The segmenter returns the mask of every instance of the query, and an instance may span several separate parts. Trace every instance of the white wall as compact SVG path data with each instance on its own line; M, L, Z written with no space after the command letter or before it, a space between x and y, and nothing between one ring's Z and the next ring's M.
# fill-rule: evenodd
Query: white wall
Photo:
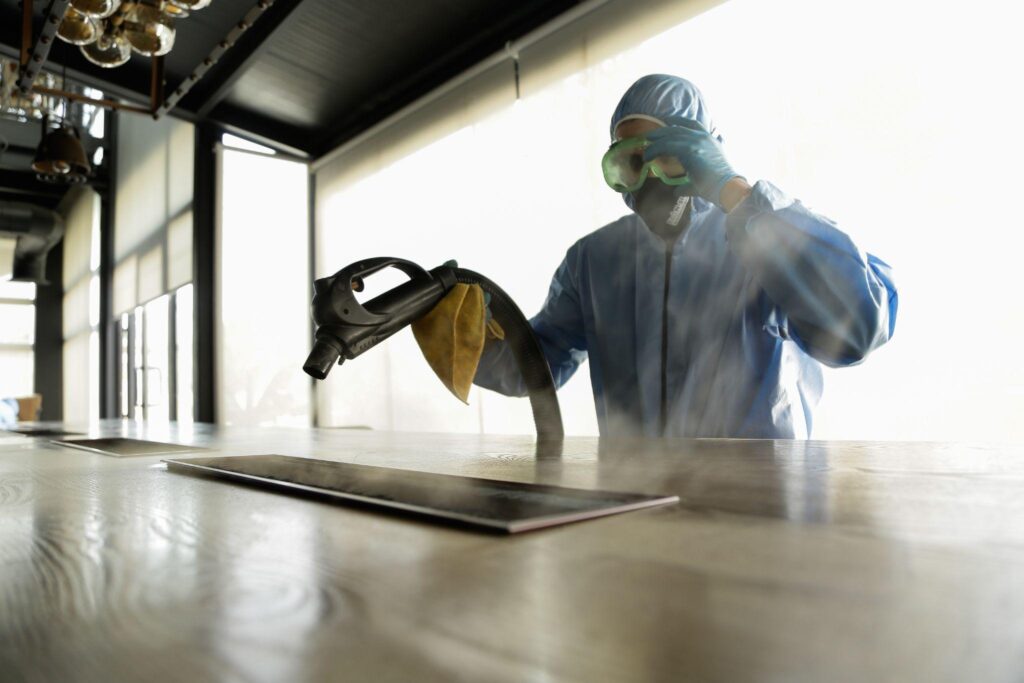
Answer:
M1024 238L1013 200L1024 150L1023 108L1018 85L1024 53L1018 34L1023 14L1016 4L991 0L974 3L869 0L853 4L832 0L732 0L610 59L590 63L584 53L576 74L532 92L526 79L523 100L356 181L318 188L318 277L366 255L405 256L430 267L451 257L494 278L532 315L540 305L555 266L573 241L626 211L600 178L599 159L607 144L608 118L624 88L646 72L674 73L691 79L704 91L735 167L751 179L766 178L840 224L864 248L895 266L901 304L895 339L859 367L827 372L825 395L814 434L818 438L1019 440L1024 437L1024 365L1016 359L1024 324L1017 262ZM527 403L474 390L471 409L461 405L433 378L409 334L404 333L332 374L319 393L324 424L365 423L378 428L511 432L532 432ZM586 366L560 394L569 433L597 433Z
M65 230L63 248L62 281L64 292L62 309L64 342L62 352L63 364L62 368L63 420L71 424L84 425L98 420L100 398L98 325L99 321L100 201L99 195L89 187L77 187L70 190L60 207L65 219Z

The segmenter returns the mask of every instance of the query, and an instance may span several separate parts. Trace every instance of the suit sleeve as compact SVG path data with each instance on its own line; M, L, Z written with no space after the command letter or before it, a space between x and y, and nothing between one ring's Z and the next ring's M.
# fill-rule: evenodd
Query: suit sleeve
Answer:
M891 268L882 260L861 251L846 234L828 219L815 214L765 181L759 181L749 196L729 214L726 224L728 243L777 308L771 315L784 337L794 340L805 352L827 365L835 367L857 364L893 336L899 300Z
M560 388L587 358L583 320L578 287L577 270L579 243L571 248L553 276L547 297L540 311L530 322L551 370L555 385ZM509 345L503 341L489 340L485 348L474 381L476 385L509 396L525 396L527 391Z

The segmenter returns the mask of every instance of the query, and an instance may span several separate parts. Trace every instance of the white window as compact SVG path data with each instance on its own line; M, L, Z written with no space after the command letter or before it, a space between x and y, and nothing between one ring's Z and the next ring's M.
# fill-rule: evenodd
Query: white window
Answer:
M33 394L34 374L34 362L33 351L35 320L35 285L31 283L0 281L0 398L5 398L26 396Z
M309 314L311 287L309 272L308 171L307 164L222 147L219 152L220 186L220 209L217 234L216 363L217 421L228 424L307 426L310 422L310 379L300 370L310 347L311 325Z
M120 358L119 406L122 417L157 421L193 421L193 344L192 297L194 146L194 126L168 117L155 122L144 117L123 117L119 130L116 227L114 232L113 313L120 322L118 339Z

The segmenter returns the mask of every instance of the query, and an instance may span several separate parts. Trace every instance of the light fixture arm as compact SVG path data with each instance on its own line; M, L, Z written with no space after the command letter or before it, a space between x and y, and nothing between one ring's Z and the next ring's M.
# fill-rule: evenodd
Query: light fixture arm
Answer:
M22 0L22 40L19 64L19 68L24 69L28 64L30 57L30 51L33 34L33 4L32 0Z

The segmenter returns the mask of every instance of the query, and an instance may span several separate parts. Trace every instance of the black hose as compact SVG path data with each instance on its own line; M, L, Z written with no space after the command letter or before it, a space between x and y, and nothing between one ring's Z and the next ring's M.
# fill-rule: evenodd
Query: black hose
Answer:
M489 306L494 319L504 328L505 342L509 345L528 392L539 442L546 440L562 440L564 431L556 390L549 366L538 341L527 319L508 294L492 281L476 272L456 267L455 273L459 283L479 285L491 298Z

